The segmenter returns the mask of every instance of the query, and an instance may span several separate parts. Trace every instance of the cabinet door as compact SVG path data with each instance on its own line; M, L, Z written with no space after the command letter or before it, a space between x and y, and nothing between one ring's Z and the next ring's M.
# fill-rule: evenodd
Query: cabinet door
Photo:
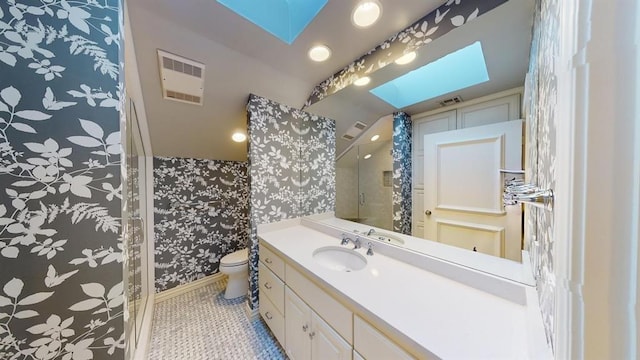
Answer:
M352 360L352 349L350 344L346 341L323 320L314 312L312 312L312 331L310 334L312 339L311 346L311 358L315 360L335 359L336 360Z
M309 336L311 326L310 322L311 316L311 309L290 289L286 286L285 291L285 349L288 357L293 360L302 360L311 358L311 339Z
M400 360L409 360L414 358L393 342L385 335L356 315L354 319L354 351L364 358L370 360L385 360L389 359Z
M487 101L477 104L459 108L457 112L457 129L479 126L519 119L521 118L520 111L520 94L514 94L509 96Z

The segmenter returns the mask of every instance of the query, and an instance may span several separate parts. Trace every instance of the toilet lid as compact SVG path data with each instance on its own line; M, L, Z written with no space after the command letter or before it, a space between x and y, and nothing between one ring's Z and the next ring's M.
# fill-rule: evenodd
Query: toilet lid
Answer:
M239 265L248 262L248 252L246 248L234 252L229 254L225 256L221 259L221 264L230 266L235 265Z

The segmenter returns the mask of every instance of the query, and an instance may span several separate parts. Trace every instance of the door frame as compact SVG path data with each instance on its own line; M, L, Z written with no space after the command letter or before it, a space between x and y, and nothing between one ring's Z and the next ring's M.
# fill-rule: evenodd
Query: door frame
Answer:
M639 2L620 0L609 2L568 0L559 2L560 51L555 72L557 77L557 130L556 181L554 209L554 273L556 278L555 355L556 359L581 358L637 358L640 332L637 301L640 297L639 277L640 237L640 107L640 46L640 6Z

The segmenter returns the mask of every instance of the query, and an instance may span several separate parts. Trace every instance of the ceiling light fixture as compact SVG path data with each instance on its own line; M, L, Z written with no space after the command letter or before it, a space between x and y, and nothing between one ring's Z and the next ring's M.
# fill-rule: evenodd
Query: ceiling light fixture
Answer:
M373 142L377 141L378 140L380 136L377 134L373 136L372 136L370 140Z
M417 54L415 52L411 52L409 53L408 53L395 60L394 62L399 65L403 65L407 64L411 62L416 59Z
M311 60L318 62L322 62L328 59L331 55L331 50L325 45L316 45L309 50L308 55Z
M364 159L368 159L372 157L372 155L370 154L366 154L365 156L364 154Z
M354 81L354 84L357 86L364 86L370 83L371 80L370 77L363 77Z
M376 0L363 0L353 10L351 18L354 25L363 28L368 27L374 24L380 17L382 13L382 5Z
M242 142L246 140L246 136L245 134L240 132L237 132L232 135L232 140L239 143Z

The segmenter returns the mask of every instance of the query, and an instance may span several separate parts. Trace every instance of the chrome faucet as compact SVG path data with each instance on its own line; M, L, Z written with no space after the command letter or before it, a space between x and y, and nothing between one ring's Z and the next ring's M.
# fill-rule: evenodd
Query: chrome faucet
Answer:
M368 249L367 250L366 255L370 256L374 255L373 250L373 244L370 242L368 242L367 245Z
M356 236L355 240L350 238L345 234L342 234L342 238L341 245L348 245L349 242L352 242L354 244L354 248L352 249L359 249L361 246L360 238L357 236Z
M375 234L375 228L374 230L373 228L369 230L366 234L366 236L371 236L374 232Z

